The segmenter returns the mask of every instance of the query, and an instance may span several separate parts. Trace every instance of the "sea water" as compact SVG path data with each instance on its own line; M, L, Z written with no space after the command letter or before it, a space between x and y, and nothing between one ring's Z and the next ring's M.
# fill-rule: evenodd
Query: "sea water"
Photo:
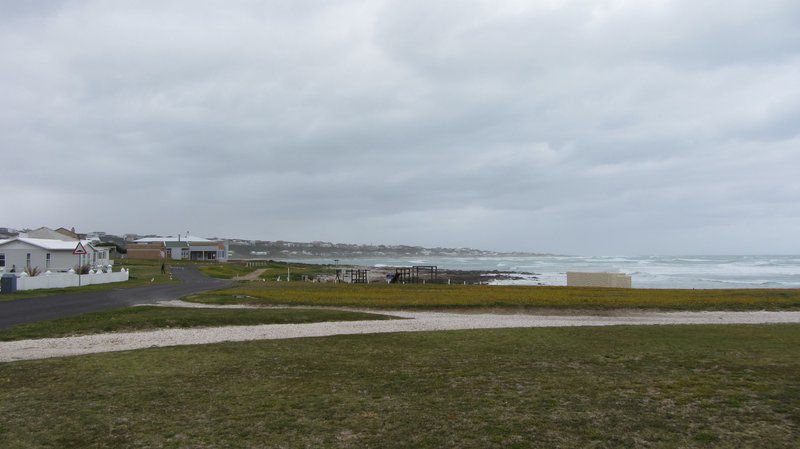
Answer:
M619 272L631 275L634 288L800 288L800 256L577 256L548 255L525 257L469 257L389 258L340 259L338 263L344 265L374 266L378 267L389 266L436 265L440 268L447 269L511 272L525 273L518 279L491 281L496 285L566 285L566 271L596 271ZM334 264L333 259L311 259L303 262Z

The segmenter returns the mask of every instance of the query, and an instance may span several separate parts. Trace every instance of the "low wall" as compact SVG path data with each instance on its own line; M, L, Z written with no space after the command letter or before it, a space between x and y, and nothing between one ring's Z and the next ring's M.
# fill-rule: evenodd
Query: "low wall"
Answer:
M57 288L74 287L79 286L79 275L67 273L57 273L53 274L43 274L33 277L17 277L17 290L27 290L53 288ZM121 271L119 272L90 274L80 275L80 286L88 285L127 281L129 278L129 271Z
M632 288L631 276L620 273L596 272L567 272L567 285L579 287L597 287L620 288Z

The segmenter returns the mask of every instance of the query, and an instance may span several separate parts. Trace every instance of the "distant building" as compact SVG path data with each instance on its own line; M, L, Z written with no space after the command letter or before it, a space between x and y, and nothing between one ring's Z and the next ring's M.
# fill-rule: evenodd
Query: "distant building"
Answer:
M163 259L205 261L217 261L226 262L228 258L228 244L223 241L216 241L189 235L179 236L154 237L140 238L127 246L127 257L133 259Z
M155 242L151 243L131 243L127 245L127 249L126 258L131 259L148 259L153 260L164 259L166 253L164 244L160 242Z
M71 230L61 227L54 230L47 227L40 227L40 228L26 232L23 236L24 237L40 239L49 239L67 241L75 241L79 240L78 234Z

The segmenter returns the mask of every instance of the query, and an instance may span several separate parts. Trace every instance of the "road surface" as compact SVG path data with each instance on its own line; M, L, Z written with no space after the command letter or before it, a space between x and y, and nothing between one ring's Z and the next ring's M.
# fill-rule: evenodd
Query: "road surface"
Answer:
M183 296L204 291L228 286L232 282L207 277L194 267L172 267L173 276L182 281L178 283L160 284L130 288L116 288L111 290L69 293L43 297L0 302L0 330L20 324L71 316L92 312L135 305L148 304L177 299Z

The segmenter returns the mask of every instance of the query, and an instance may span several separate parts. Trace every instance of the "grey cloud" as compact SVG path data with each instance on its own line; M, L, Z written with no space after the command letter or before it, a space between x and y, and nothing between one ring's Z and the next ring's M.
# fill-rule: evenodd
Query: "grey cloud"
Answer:
M400 243L576 253L711 252L797 253L800 248L792 230L800 224L799 140L800 80L800 6L791 1L731 1L591 2L391 2L192 2L177 0L165 2L121 2L76 1L3 4L0 16L0 144L6 189L2 226L62 224L114 232L176 232L256 238Z

